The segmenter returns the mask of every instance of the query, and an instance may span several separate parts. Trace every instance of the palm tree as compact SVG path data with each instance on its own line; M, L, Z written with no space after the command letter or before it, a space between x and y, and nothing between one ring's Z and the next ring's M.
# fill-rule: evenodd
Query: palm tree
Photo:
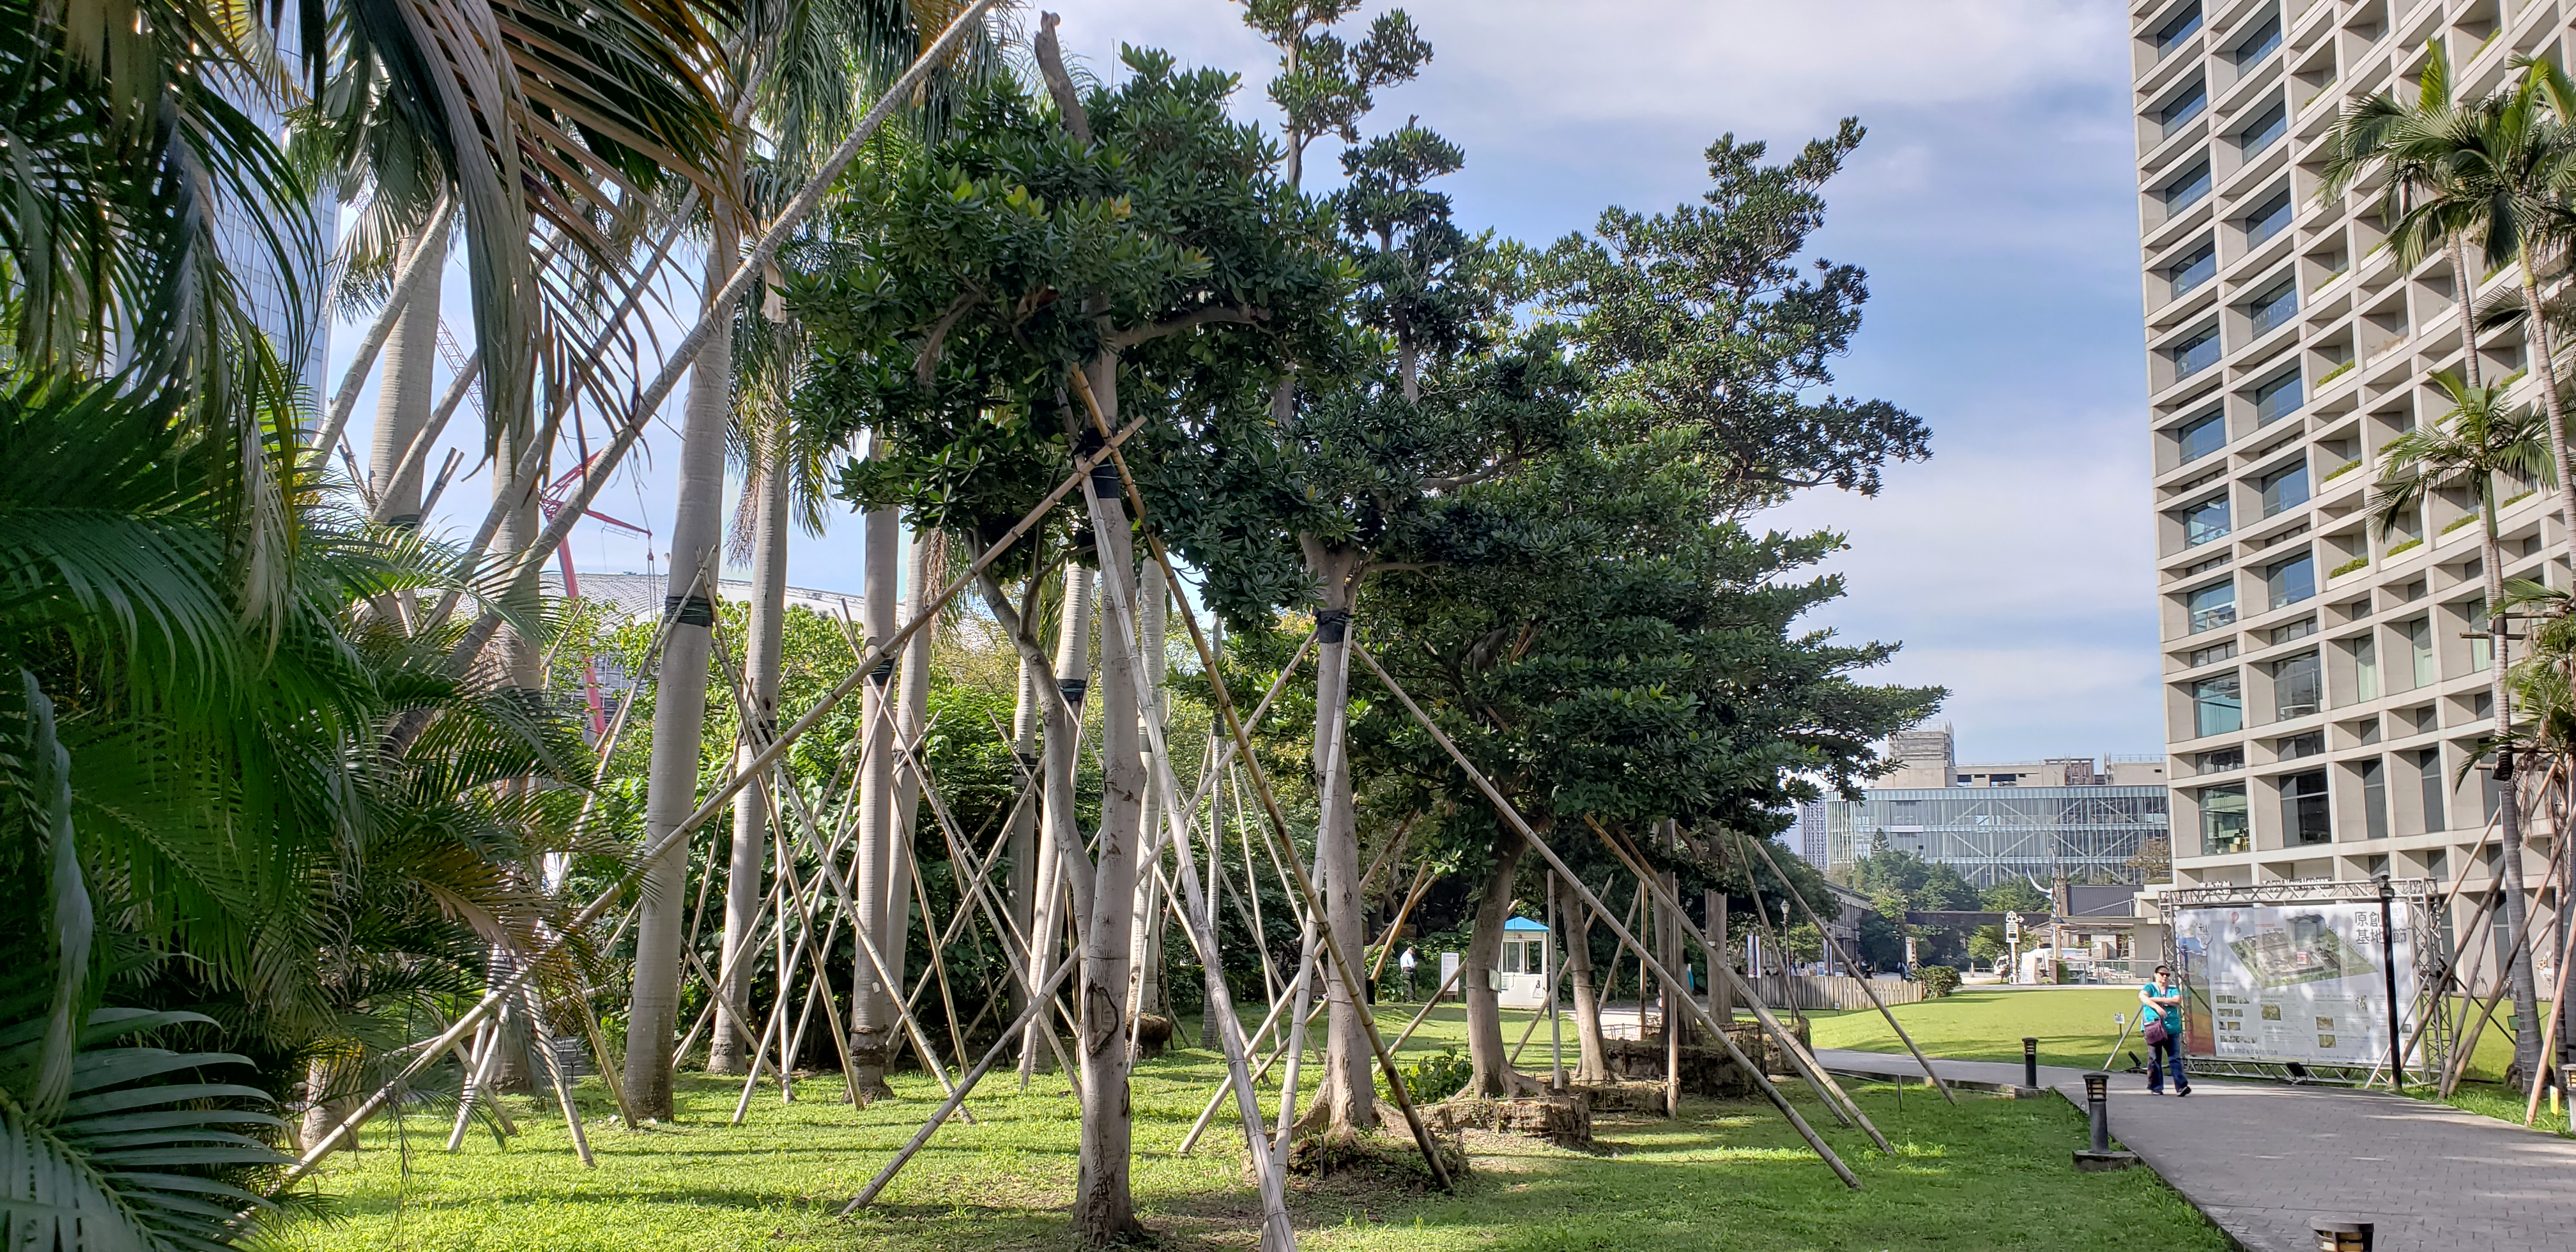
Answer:
M2512 720L2505 657L2503 559L2497 524L2499 478L2545 484L2555 470L2543 419L2527 406L2509 408L2504 396L2521 377L2518 372L2489 387L2472 387L2451 371L2442 371L2433 380L2451 400L2451 408L2432 424L2402 434L2382 448L2383 467L2370 507L2383 536L2403 517L2420 514L2434 498L2472 496L2481 524L2481 567L2484 579L2497 783L2506 792L2498 820L2501 847L2505 964L2520 1021L2539 1022L2526 923L2520 805L2510 745ZM2526 1082L2539 1074L2539 1035L2527 1028L2516 1036L2516 1066Z
M2449 253L2454 273L2453 285L2463 336L2465 378L2470 388L2481 385L2481 363L2477 354L2474 291L2477 283L2468 264L2467 239L2482 224L2476 205L2461 200L2453 212L2410 218L2412 210L2451 191L2454 159L2471 129L2471 105L2453 98L2446 40L2430 43L2416 101L2411 106L2386 90L2347 106L2326 138L2328 158L2319 195L2321 201L2337 200L2359 179L2376 169L2387 176L2379 215L2384 223L2414 222L2413 230L2400 230L2392 243L2401 264L2410 268L2437 246Z
M2474 232L2482 235L2487 266L2517 265L2531 345L2531 367L2538 375L2552 463L2564 517L2576 520L2576 474L2570 473L2567 419L2537 267L2544 256L2576 234L2576 217L2566 199L2576 176L2576 84L2547 62L2524 60L2520 77L2510 88L2451 111L2439 132L2404 132L2412 141L2395 168L2427 170L2418 197L2393 223L2390 234L2402 247L2421 248L2430 242ZM2571 553L2576 553L2576 530L2570 530Z
M819 129L850 113L856 88L892 78L959 10L938 0L793 0L747 8L735 40L746 53L725 69L739 92L761 108L768 144L756 145L748 126L729 128L716 165L722 179L710 203L705 298L709 303L732 276L743 229L754 226L754 164L760 147L782 154L778 183L801 187L799 158L811 159ZM695 809L723 505L724 467L736 404L732 336L709 335L692 369L683 425L667 606L672 621L657 682L645 808L647 843L673 829ZM639 1112L668 1117L684 926L685 849L676 849L650 868L639 918L626 1072ZM858 872L862 924L883 950L888 935L878 914L889 896L884 814L892 774L890 742L881 742L871 704L868 778L880 799L863 803ZM893 632L894 519L890 510L869 518L867 611L872 638ZM763 532L776 549L777 576L765 581L756 638L783 612L784 512ZM891 998L871 998L862 959L854 1036L875 1022L871 1004L892 1018ZM856 1046L859 1081L883 1080L868 1048ZM727 858L732 867L756 866L757 844L745 843ZM979 40L951 65L970 69L988 63ZM728 892L728 934L749 927L738 915L737 892ZM775 673L757 667L750 678L754 691L775 690ZM701 309L731 325L735 310ZM775 651L764 651L760 664L775 667ZM941 81L952 87L967 75L951 73ZM946 92L927 92L917 104L945 97Z

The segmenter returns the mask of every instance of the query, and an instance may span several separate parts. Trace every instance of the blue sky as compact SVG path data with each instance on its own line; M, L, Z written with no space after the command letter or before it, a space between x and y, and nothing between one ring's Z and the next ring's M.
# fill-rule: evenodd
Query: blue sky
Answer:
M1819 254L1868 268L1874 299L1836 390L1892 400L1922 416L1934 431L1932 460L1894 469L1878 499L1817 492L1760 519L1783 528L1837 528L1854 546L1833 562L1852 594L1820 619L1850 636L1905 641L1884 680L1948 686L1963 759L2158 751L2162 733L2157 687L2125 19L2119 7L2088 0L1820 0L1810 3L1656 0L1419 0L1404 6L1436 51L1422 79L1382 93L1364 131L1390 129L1414 114L1464 147L1469 166L1449 180L1462 222L1540 243L1589 226L1605 204L1652 212L1695 197L1706 185L1701 150L1721 131L1770 141L1779 154L1857 114L1870 134L1830 197ZM1226 0L1062 0L1067 52L1107 76L1120 41L1168 47L1185 61L1242 72L1246 110L1260 115L1272 57ZM600 508L668 533L671 446L602 496ZM858 528L850 523L794 552L791 574L801 584L856 589ZM573 544L583 569L642 569L644 544L592 525ZM441 503L442 524L469 529L487 488L476 482ZM1309 170L1337 170L1330 139L1309 155ZM372 390L353 417L352 442L362 449ZM451 284L450 326L469 326ZM334 335L342 355L361 328Z

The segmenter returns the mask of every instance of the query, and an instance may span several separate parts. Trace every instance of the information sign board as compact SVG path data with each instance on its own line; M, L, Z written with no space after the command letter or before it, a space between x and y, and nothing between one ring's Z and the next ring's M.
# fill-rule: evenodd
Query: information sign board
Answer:
M2174 911L2175 940L2188 989L2185 1039L2190 1055L2228 1059L2369 1067L2386 1062L2390 1049L2390 1019L2379 902L2315 902L2187 906ZM2411 1033L2417 1016L2416 939L2401 908L2391 946L2397 970L2399 1030Z

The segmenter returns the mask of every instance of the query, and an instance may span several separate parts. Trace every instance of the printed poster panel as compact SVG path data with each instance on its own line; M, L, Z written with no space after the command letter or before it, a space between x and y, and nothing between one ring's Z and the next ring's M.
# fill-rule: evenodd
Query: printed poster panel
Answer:
M2384 1063L2390 1048L2386 977L2383 969L2380 904L2375 902L2191 907L2176 912L2176 938L2188 987L2185 1040L2189 1054L2230 1059L2302 1062L2365 1067ZM2394 942L2401 1030L2411 1033L2415 1023L2414 935L2400 912Z

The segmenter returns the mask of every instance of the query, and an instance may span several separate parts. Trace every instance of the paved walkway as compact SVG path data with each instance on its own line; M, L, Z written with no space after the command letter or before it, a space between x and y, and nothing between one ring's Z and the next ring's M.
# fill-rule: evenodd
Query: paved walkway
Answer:
M2375 1092L2203 1079L2188 1099L2149 1096L2139 1074L2113 1077L2110 1116L2113 1135L2251 1252L2307 1252L2316 1246L2311 1221L2328 1216L2373 1221L2382 1252L2576 1247L2576 1143L2432 1103ZM1919 1078L1920 1070L1908 1055L1820 1050L1820 1058L1835 1072ZM2018 1084L2019 1064L1935 1060L1936 1071L1964 1082ZM2082 1107L2081 1071L2043 1066L2041 1082Z

